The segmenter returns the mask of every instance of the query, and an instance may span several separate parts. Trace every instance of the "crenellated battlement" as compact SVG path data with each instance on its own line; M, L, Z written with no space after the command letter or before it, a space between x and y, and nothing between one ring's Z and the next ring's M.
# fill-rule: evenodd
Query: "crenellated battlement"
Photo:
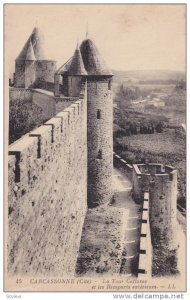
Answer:
M9 146L9 157L8 170L9 186L8 205L9 229L10 239L8 249L9 253L8 268L12 274L34 274L46 274L47 271L53 275L69 274L74 275L77 256L77 252L79 248L81 234L87 206L87 192L86 187L87 175L87 104L86 85L81 92L80 98L65 109L57 114L43 125L30 132Z
M59 113L54 117L49 120L43 125L36 129L30 132L26 135L9 146L9 175L11 178L14 174L16 184L17 183L25 179L28 171L35 161L38 166L40 160L44 164L54 152L57 151L61 144L65 142L69 134L70 136L73 129L72 124L77 123L78 119L80 119L82 113L84 109L84 99L80 99L82 100L78 100L63 111ZM13 161L15 161L15 165L13 166ZM12 156L15 156L14 160ZM23 169L22 166L26 166ZM13 174L11 175L11 171Z
M171 166L161 164L153 163L147 164L137 164L133 165L133 194L136 201L142 202L144 192L148 192L150 195L150 221L151 227L152 241L153 245L158 243L158 239L160 244L164 243L168 245L171 249L176 247L175 238L176 217L177 205L177 170Z

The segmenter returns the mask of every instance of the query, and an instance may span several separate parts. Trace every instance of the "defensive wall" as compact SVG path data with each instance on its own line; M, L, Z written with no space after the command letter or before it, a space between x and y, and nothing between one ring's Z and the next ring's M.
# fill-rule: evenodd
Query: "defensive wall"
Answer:
M142 214L141 225L140 240L139 255L138 274L138 278L140 278L151 277L152 273L152 247L150 230L149 211L149 193L145 192L143 196L143 201Z
M133 170L133 169L132 165L128 164L123 158L114 152L113 153L113 165L117 168L118 168L131 180L132 180Z
M114 166L120 169L131 181L133 185L132 191L134 199L136 202L142 205L141 235L140 239L139 260L139 265L138 276L141 277L147 276L151 274L152 266L152 260L155 246L157 248L164 246L167 247L169 251L177 248L177 242L175 237L177 222L176 214L177 212L177 170L171 166L153 163L145 164L139 164L129 165L122 157L115 153L114 154L113 158L114 160Z
M52 276L73 275L75 271L75 267L80 244L82 229L87 207L87 194L86 190L87 174L87 102L86 85L83 85L83 89L78 100L44 124L15 142L9 146L9 167L8 172L9 184L8 207L8 228L9 232L8 251L8 269L10 274L14 274L43 275L48 274Z
M39 106L42 110L44 115L44 119L48 119L54 116L58 113L62 111L73 103L77 100L78 100L78 97L55 97L53 93L53 92L37 88L34 89L30 88L27 89L23 88L19 88L11 87L9 90L10 106L13 105L15 100L24 101L28 101L33 103Z
M167 244L170 249L174 248L176 247L175 238L176 222L177 200L177 170L170 166L165 166L161 164L155 164L151 163L149 164L143 164L133 165L133 190L134 198L138 201L142 201L145 192L149 192L150 198L150 209L149 214L150 220L152 241L153 245L162 244L162 243Z

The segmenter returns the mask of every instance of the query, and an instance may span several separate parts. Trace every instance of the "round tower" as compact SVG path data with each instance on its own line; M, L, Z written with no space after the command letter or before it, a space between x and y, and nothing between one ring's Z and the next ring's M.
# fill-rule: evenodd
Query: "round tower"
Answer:
M111 85L111 81L113 75L104 62L92 40L86 39L81 44L80 49L87 75L87 136L88 158L88 206L93 207L108 202L112 196L112 182L113 160L113 109Z
M86 70L85 69L81 54L80 50L77 43L77 47L71 61L71 63L66 74L67 74L68 79L67 79L66 83L68 86L68 96L73 97L79 96L81 90L83 79L87 74Z
M25 65L25 88L29 88L30 87L34 84L35 80L35 74L36 68L35 61L36 61L32 45L30 40L26 56Z
M45 88L46 87L46 83L54 83L54 75L56 71L56 61L48 59L46 52L44 35L42 33L39 28L35 27L31 35L31 39L34 50L34 52L36 59L36 85L40 85Z
M35 27L30 36L26 42L20 53L16 59L15 64L15 87L26 88L33 85L36 87L48 88L54 89L54 76L56 69L56 61L48 59L45 53L45 49L44 38L39 29Z

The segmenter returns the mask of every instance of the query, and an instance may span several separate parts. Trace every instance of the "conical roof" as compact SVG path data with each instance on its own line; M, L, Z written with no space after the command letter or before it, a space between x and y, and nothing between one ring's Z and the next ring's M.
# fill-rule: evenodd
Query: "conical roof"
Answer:
M85 69L81 54L80 50L77 45L77 49L76 49L74 54L72 58L72 60L67 72L68 72L68 75L87 75L87 73Z
M30 40L27 52L26 53L26 60L37 60L35 58L34 51L32 45L31 40Z
M87 39L83 41L80 47L80 49L85 68L89 76L90 75L108 75L112 76L113 75L112 73L106 65L105 61L101 57L99 52L95 45L91 39Z
M42 60L48 58L45 55L44 38L43 34L42 33L39 28L35 27L31 35L31 39L34 50L34 53L37 60Z
M41 60L46 59L45 55L44 46L44 38L42 34L40 33L39 29L35 27L32 33L25 44L20 53L16 59L17 60L26 60L27 54L27 52L30 46L30 42L31 43L34 53L36 60Z

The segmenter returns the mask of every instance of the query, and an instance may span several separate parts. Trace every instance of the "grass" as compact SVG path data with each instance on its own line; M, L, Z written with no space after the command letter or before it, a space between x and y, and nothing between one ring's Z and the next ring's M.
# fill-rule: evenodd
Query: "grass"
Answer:
M125 209L113 207L109 205L103 205L96 208L90 209L87 212L86 217L84 223L80 247L78 258L77 260L76 273L79 276L83 275L94 276L101 276L105 274L118 274L120 270L122 250L123 244L124 232L123 225L125 221Z
M135 151L139 149L141 149L141 151L147 152L151 154L166 155L168 154L178 156L182 159L184 157L185 153L185 148L184 139L181 138L176 134L174 129L167 129L169 130L165 130L163 133L147 134L141 134L124 137L121 139L127 146L128 144L128 149Z

